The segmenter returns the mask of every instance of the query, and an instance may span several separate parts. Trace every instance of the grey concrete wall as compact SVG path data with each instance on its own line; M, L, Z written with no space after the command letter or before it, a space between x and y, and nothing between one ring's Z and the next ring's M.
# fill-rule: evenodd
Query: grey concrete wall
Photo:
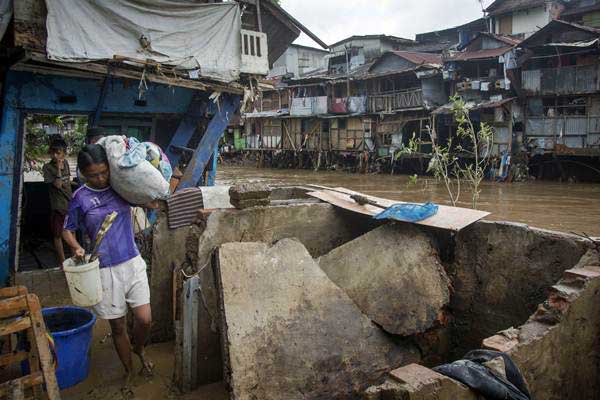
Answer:
M545 298L547 289L560 279L564 271L576 265L590 244L576 236L533 228L520 224L481 221L460 232L455 238L453 261L447 263L447 268L454 290L454 294L451 299L450 308L454 321L451 325L451 357L460 357L469 350L479 348L482 340L498 331L523 324Z
M201 313L199 317L199 383L207 383L220 380L222 376L217 315L217 293L214 285L215 279L211 263L211 256L217 247L227 242L259 242L272 243L285 238L295 238L304 244L312 257L318 257L372 229L375 225L369 218L340 210L328 204L301 204L295 205L236 210L219 210L206 214L204 224L172 230L168 229L166 215L161 215L154 231L153 262L150 280L153 316L153 341L171 340L175 336L173 309L179 310L180 305L173 303L173 276L182 279L181 269L189 275L199 272L202 284L201 291ZM176 347L176 353L181 351L181 347ZM182 365L176 365L176 372ZM176 337L176 344L181 341ZM176 360L181 360L177 353ZM180 282L175 283L180 288Z

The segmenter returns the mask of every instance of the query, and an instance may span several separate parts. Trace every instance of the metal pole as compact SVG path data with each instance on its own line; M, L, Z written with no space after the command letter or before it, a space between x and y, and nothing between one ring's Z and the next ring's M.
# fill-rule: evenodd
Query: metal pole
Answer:
M261 2L260 0L256 0L257 19L258 26L258 30L259 32L263 32L262 27L261 8Z
M215 186L216 178L217 167L217 163L219 155L219 151L218 146L214 150L212 162L211 169L208 174L207 181L207 186Z

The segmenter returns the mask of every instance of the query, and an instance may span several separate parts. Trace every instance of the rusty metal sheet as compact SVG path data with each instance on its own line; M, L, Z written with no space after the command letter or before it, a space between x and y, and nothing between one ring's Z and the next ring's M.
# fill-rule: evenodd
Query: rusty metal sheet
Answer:
M170 229L174 229L189 225L191 225L195 220L197 216L198 210L203 208L203 203L202 192L200 188L188 188L174 194L167 199L168 217L168 224Z

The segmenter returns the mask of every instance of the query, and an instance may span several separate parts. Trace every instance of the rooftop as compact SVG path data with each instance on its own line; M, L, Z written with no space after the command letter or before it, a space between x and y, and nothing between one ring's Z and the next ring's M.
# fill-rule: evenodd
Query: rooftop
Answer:
M404 44L413 44L416 42L413 40L399 37L390 35L380 34L375 34L371 35L354 35L339 41L329 46L334 47L350 41L357 40L362 40L377 39L382 40L391 41Z
M547 0L497 0L489 6L485 11L491 16L499 15L517 11L525 10L542 6L546 4Z

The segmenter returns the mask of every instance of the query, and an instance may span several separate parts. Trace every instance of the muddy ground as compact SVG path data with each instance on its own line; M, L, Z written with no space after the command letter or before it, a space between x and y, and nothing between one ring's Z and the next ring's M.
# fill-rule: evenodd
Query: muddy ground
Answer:
M228 400L228 394L224 386L219 384L207 386L188 394L182 394L172 387L172 379L174 360L173 343L165 343L148 346L148 353L155 365L154 377L148 378L138 375L134 378L133 395L122 392L124 372L113 346L111 338L107 335L110 331L107 321L98 320L94 330L89 378L74 387L61 391L62 400L119 400L123 399L134 400L162 400L166 399L199 400ZM134 360L136 368L141 368L138 359Z

